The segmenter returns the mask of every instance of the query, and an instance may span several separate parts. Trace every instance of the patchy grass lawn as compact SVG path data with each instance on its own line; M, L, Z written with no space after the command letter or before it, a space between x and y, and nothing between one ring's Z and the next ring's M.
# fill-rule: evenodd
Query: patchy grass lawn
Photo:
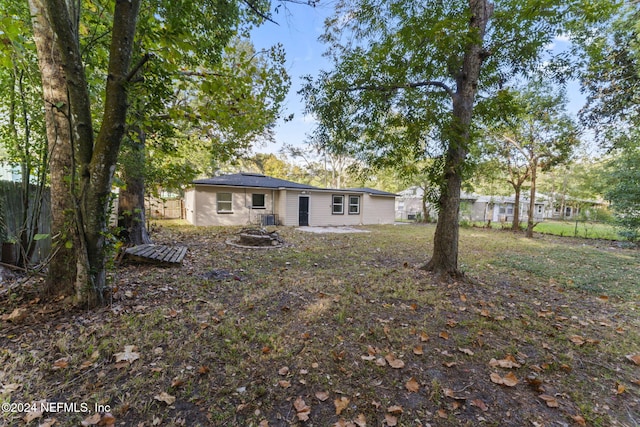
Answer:
M539 233L550 234L558 236L563 236L578 237L590 239L623 240L625 239L618 234L619 229L612 225L603 223L587 221L553 221L547 220L537 224L534 230Z
M114 270L114 291L111 306L93 311L66 311L57 305L36 299L37 281L31 280L19 288L0 289L4 318L18 308L27 308L25 318L2 322L0 333L0 395L4 405L0 425L76 425L82 422L134 426L342 426L557 426L561 425L638 426L640 415L640 251L618 248L607 243L542 236L531 240L509 232L473 229L461 230L461 263L470 283L439 284L416 266L428 259L434 226L414 225L369 227L370 234L309 234L287 227L279 231L290 247L268 250L240 250L224 244L234 230L170 225L154 232L156 243L185 244L190 249L181 268L123 265ZM57 412L25 414L18 405L44 400L79 405L75 413L70 406ZM95 415L96 406L114 416Z
M625 240L619 233L619 228L607 223L588 221L572 221L546 220L535 225L534 231L538 233L558 236L563 237L576 237L586 239L595 239L617 241L621 241ZM511 229L511 222L492 222L490 226L494 229ZM476 227L485 227L487 222L477 221L471 224ZM521 227L525 230L527 225L526 222L522 222Z

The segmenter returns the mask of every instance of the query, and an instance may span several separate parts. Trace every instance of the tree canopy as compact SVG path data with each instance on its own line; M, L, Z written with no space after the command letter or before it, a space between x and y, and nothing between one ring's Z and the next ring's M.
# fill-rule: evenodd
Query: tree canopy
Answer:
M105 291L106 221L113 178L122 141L145 140L148 134L168 136L171 126L179 121L198 122L199 130L213 142L209 146L221 157L234 155L237 150L246 149L277 117L288 78L281 68L284 53L279 48L257 53L241 39L247 29L268 19L269 2L164 1L155 0L140 8L140 1L71 3L55 0L29 0L30 12L20 8L18 2L3 2L8 18L2 21L6 50L19 54L24 49L35 51L22 30L30 16L42 81L51 166L51 184L54 218L52 235L58 239L50 269L49 288L51 293L73 294L90 305L103 301Z
M432 259L426 267L449 274L457 272L457 234L460 182L468 170L467 154L476 146L474 135L479 122L493 118L509 99L503 99L503 86L516 77L527 77L541 66L551 40L563 32L564 25L579 2L560 5L556 2L543 0L491 2L480 0L446 2L356 0L339 2L336 17L328 21L323 39L328 45L327 53L335 68L309 79L302 91L307 101L308 110L319 118L318 134L331 136L325 139L333 150L345 152L374 167L392 165L400 170L432 157L430 175L439 189L439 215Z

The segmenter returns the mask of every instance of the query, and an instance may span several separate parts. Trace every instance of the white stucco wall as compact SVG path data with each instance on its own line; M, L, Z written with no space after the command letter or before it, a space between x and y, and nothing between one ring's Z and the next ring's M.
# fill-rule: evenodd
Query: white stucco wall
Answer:
M238 226L254 224L258 222L259 215L276 213L274 208L278 205L274 201L275 195L272 190L266 189L237 188L213 186L198 186L193 190L188 190L185 194L186 220L193 224L200 226ZM218 212L217 193L232 193L232 212ZM265 194L265 209L252 209L252 194Z
M316 192L312 193L312 207L310 210L310 226L331 226L354 225L358 225L362 223L362 197L360 194L361 204L359 214L348 214L349 193L343 193L338 190L334 192ZM343 214L332 214L332 196L344 196Z
M368 194L343 192L339 190L321 191L278 190L224 187L200 185L185 192L185 208L187 221L195 225L204 226L240 226L258 223L259 214L277 214L281 225L290 226L299 226L299 201L301 196L309 196L309 226L332 226L394 223L395 217L395 201L393 197L372 196ZM232 193L233 213L218 213L216 193ZM332 203L334 195L344 196L344 214L333 214ZM251 209L252 194L265 194L265 209ZM349 214L349 195L357 195L360 199L360 212L356 214Z

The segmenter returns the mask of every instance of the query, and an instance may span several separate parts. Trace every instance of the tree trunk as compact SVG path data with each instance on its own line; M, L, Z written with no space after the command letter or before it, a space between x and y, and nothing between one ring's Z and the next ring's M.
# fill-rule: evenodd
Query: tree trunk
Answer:
M486 0L469 0L471 18L469 22L470 41L466 48L461 68L456 75L456 91L452 95L453 106L452 119L446 136L448 144L445 156L444 178L440 186L439 212L434 239L433 256L423 268L434 272L438 278L445 279L462 275L458 269L459 212L462 172L471 138L471 126L474 103L483 57L483 40L487 24L493 12L493 5Z
M124 179L125 186L121 190L119 194L118 213L118 226L122 229L121 234L130 243L136 245L152 243L146 227L144 195L145 195L144 178L145 152L145 136L143 131L138 131L138 142L128 138L125 141L125 155L126 159L122 162L124 173Z
M512 231L520 231L520 206L521 186L514 186L515 196L514 206L514 210L513 214L514 216L512 224Z
M73 296L75 292L74 285L76 278L76 251L78 239L75 230L73 213L75 209L70 187L73 167L73 153L71 133L70 114L65 76L61 66L62 61L60 50L54 41L55 37L51 25L49 16L42 0L29 0L34 35L43 87L47 141L50 154L51 221L52 251L44 293L51 296Z
M51 178L64 183L65 177L75 191L70 193L69 187L58 188L52 187L53 212L74 212L72 219L67 217L60 235L64 242L70 242L74 254L64 263L57 259L51 266L50 276L65 287L74 286L76 301L91 307L105 302L106 284L106 266L105 237L107 229L107 215L111 194L111 184L125 125L127 110L127 95L126 86L130 78L129 71L140 0L116 0L112 26L104 110L100 131L95 139L93 133L90 93L80 52L78 26L80 3L63 0L29 0L35 8L34 23L43 26L36 31L40 36L51 35L40 40L44 52L53 52L59 56L55 62L44 57L40 58L41 68L60 63L57 73L65 78L55 82L63 85L56 94L65 92L65 96L47 104L47 111L51 110L59 113L63 109L67 122L63 128L58 129L59 121L47 121L47 133L50 144L58 144L67 148L64 153L69 161L75 160L71 167L51 161ZM75 201L67 208L59 208L55 203L64 199ZM44 81L45 97L53 82ZM58 275L65 276L67 280L61 281ZM69 236L78 236L70 241ZM46 14L47 19L39 20Z
M102 304L107 290L106 277L106 254L105 240L113 177L122 139L124 135L127 112L127 87L137 20L141 0L118 0L115 7L109 61L104 113L101 127L90 153L89 161L86 165L87 174L82 176L82 197L80 206L88 264L91 268L89 279L91 290L88 296L89 305Z
M528 221L526 235L529 239L533 237L533 229L535 225L534 219L535 207L536 185L536 181L538 162L538 158L533 158L531 166L531 180L530 199L528 213Z
M423 188L422 205L422 213L423 211L422 221L423 223L427 223L431 222L431 220L429 212L429 208L428 204L426 187Z

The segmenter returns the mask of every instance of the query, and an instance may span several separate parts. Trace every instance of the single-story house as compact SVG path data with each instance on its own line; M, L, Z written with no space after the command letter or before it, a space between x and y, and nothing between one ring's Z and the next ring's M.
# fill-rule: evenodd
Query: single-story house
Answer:
M546 196L549 201L550 208L548 218L564 220L571 220L583 216L588 219L593 219L598 217L598 211L608 210L608 204L602 200L594 200L582 199L560 194L554 194Z
M472 194L462 192L460 196L460 218L471 221L513 222L515 208L515 196L492 196ZM396 200L396 219L415 219L422 213L422 202L423 190L416 186L407 189L401 192ZM546 198L538 196L535 203L534 214L534 222L540 222L548 217L549 205ZM522 194L520 200L520 221L526 222L528 218L529 199L527 194ZM437 213L433 207L429 206L431 218L437 217Z
M461 216L466 219L473 221L512 222L514 218L515 206L515 196L488 196L462 193L461 196ZM547 202L536 198L534 205L534 222L542 222L546 216ZM528 221L529 200L528 195L521 195L520 202L519 216L522 223Z
M186 220L192 224L202 226L237 225L257 224L262 225L306 226L329 226L383 224L393 223L395 219L395 194L369 188L327 189L271 177L256 173L239 173L192 181L193 186L185 192L185 202Z

